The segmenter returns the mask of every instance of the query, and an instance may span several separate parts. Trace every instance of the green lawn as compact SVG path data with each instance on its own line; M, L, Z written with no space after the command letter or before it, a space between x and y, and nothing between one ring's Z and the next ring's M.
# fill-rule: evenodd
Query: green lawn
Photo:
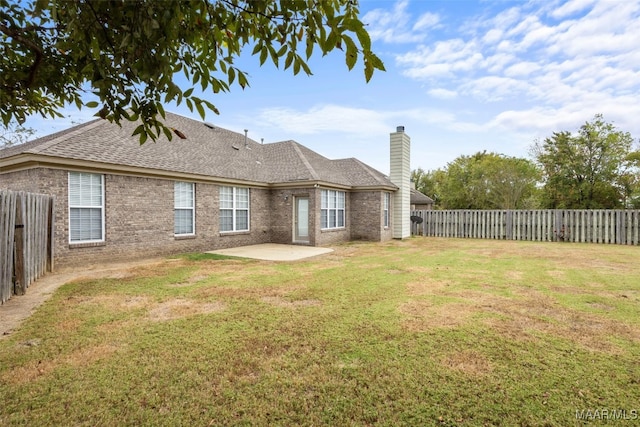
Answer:
M138 268L114 278L66 284L11 336L0 340L0 425L197 425L322 425L565 426L603 423L604 419L623 418L631 426L640 411L640 248L627 246L416 238L379 244L358 243L339 246L334 253L305 261L280 263L192 255L164 261L159 267Z

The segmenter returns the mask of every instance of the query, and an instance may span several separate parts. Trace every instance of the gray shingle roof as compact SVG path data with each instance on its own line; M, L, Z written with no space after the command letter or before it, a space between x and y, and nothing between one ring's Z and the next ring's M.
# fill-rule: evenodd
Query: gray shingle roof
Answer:
M294 141L260 144L242 134L217 127L211 128L202 122L167 112L165 124L178 129L187 136L185 140L175 137L170 141L162 135L156 143L149 141L140 147L137 137L130 136L138 123L124 122L121 127L100 119L20 145L0 150L0 160L23 154L29 154L54 158L95 162L108 169L111 164L146 169L199 175L209 177L272 184L302 181L316 181L351 187L383 187L396 188L385 175L356 159L330 160Z
M410 204L414 205L418 205L433 204L434 200L431 198L425 195L421 192L417 190L412 188L410 192Z

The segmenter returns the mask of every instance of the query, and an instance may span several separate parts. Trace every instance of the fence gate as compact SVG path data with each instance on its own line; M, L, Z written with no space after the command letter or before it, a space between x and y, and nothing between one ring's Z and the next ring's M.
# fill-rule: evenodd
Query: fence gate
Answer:
M31 193L0 190L0 303L4 303L13 295L23 295L31 283L48 271L52 271L54 266L53 259L54 197L52 196Z

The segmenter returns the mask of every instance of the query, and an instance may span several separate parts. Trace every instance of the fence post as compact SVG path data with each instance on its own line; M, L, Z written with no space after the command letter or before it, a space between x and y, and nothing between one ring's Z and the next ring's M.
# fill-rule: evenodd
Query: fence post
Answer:
M26 292L25 273L24 256L24 230L25 226L24 221L23 208L24 194L20 193L17 197L16 204L15 229L14 238L14 274L15 278L14 285L14 295L24 295Z
M54 250L55 220L55 197L51 197L48 201L48 209L47 220L48 226L47 230L49 231L48 239L47 252L46 256L47 258L47 272L53 272L55 266L54 263Z

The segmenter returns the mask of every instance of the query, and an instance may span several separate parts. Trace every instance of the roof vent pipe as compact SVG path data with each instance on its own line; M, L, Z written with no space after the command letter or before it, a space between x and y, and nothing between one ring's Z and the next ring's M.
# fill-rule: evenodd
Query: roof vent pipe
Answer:
M244 129L245 135L245 148L248 148L248 141L247 139L248 129Z

